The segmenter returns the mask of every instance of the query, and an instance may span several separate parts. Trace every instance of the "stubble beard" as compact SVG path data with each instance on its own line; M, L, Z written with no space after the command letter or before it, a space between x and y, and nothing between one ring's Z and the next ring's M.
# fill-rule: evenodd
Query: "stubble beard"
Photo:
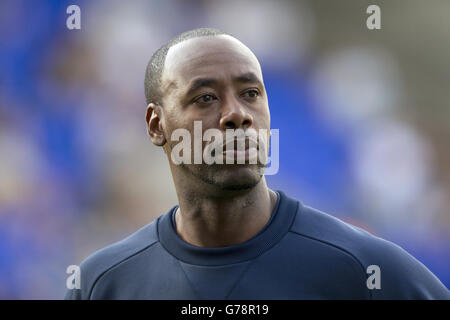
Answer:
M259 164L251 165L234 165L227 168L228 165L224 164L218 164L206 165L208 164L192 165L180 164L181 169L187 172L191 175L199 179L206 184L212 185L224 191L232 191L247 190L256 187L263 177L262 170L265 166ZM239 170L237 166L246 166L248 174L237 176L231 170Z

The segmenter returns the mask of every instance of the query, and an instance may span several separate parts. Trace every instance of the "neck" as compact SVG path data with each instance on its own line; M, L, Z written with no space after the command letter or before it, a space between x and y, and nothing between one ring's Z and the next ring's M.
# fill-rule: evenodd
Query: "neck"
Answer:
M263 176L259 183L254 187L250 189L242 191L226 191L216 196L201 196L197 193L188 191L182 192L177 192L179 203L179 208L175 215L175 220L177 232L183 240L193 245L201 247L222 247L235 245L247 241L258 233L268 222L274 209L276 203L277 197L276 193L269 189Z

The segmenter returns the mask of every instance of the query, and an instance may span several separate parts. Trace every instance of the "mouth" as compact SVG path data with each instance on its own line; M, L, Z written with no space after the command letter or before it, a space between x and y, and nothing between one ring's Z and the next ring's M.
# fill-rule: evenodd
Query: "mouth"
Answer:
M256 139L251 137L247 137L244 139L234 139L223 144L222 147L224 157L227 164L236 163L241 164L248 163L253 160L256 162L258 154L259 147Z

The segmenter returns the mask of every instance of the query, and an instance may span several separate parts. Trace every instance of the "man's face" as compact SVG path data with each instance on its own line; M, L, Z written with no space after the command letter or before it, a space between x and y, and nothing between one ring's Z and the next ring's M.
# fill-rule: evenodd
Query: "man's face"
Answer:
M267 98L260 66L256 58L250 50L237 40L229 36L222 35L213 37L201 37L188 40L171 47L166 58L161 87L163 95L162 122L164 135L167 141L165 148L171 162L170 151L179 142L170 140L173 131L179 128L187 129L191 134L193 144L194 137L194 121L202 121L202 133L209 129L218 129L225 135L226 129L256 129L266 129L268 134L270 127L270 117ZM225 190L234 190L253 188L262 178L261 165L253 164L218 164L208 165L202 162L202 164L180 164L180 169L191 173L190 178L197 179ZM203 148L210 142L202 142Z

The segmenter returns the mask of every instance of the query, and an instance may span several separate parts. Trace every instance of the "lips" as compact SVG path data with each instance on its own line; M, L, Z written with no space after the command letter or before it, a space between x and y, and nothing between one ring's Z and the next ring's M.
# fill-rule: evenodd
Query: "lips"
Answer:
M258 153L258 144L256 138L251 137L247 137L244 139L233 139L223 144L222 147L223 153L228 164L233 163L240 163L242 164L254 160L256 161ZM244 144L244 146L241 145Z
M209 143L205 146L204 153L207 157L206 163L209 164L215 163L220 164L258 164L258 162L264 163L263 162L265 158L266 148L264 136L259 135L247 134L244 136L231 136L223 142L215 139L213 142ZM220 152L220 156L216 152L216 151Z
M232 151L233 150L237 151L242 150L242 149L247 150L250 148L254 148L258 149L258 143L256 138L251 137L247 137L244 139L233 139L227 142L225 142L222 146L222 150L223 148L224 152L228 150ZM242 144L244 144L244 148L242 148Z

